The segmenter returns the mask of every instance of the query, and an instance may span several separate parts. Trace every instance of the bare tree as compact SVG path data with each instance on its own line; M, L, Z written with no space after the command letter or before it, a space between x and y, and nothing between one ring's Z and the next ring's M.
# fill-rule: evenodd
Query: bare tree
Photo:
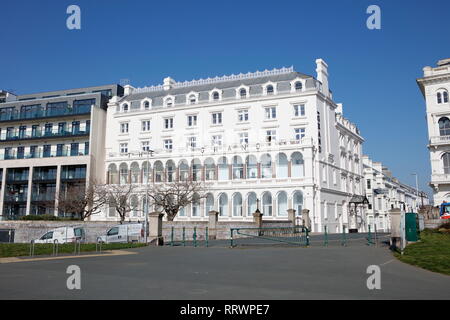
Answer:
M89 183L87 187L84 185L68 185L63 192L60 192L58 199L58 210L78 217L82 220L84 220L94 214L98 213L107 202L107 193L104 186L96 184L94 181Z
M168 221L173 221L180 209L187 205L206 197L207 191L207 187L205 183L201 181L194 181L191 179L173 182L162 182L152 183L148 191L149 203L155 206L155 210L166 214Z
M133 208L131 203L130 198L137 188L137 186L133 184L127 184L125 185L108 185L107 192L108 203L110 207L114 207L120 218L121 224L125 220L129 212L131 212Z

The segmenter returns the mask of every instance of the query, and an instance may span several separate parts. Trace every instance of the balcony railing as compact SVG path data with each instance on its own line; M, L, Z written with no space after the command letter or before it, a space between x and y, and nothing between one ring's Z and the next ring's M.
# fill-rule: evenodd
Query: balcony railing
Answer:
M25 193L21 193L23 194L5 194L5 196L4 201L9 202L26 202L27 200L27 194Z
M31 199L33 201L55 201L55 193L45 193L39 194L33 193Z
M67 149L52 151L45 151L41 149L40 149L35 152L19 153L21 152L0 155L0 159L7 160L27 159L42 158L60 157L73 156L83 156L88 155L80 151L73 151L75 150L70 151Z
M17 130L13 132L5 132L0 135L0 141L6 141L11 142L9 141L23 140L38 139L57 138L82 136L89 135L90 131L80 131L80 130L72 132L70 131L51 132L47 132L44 130L40 130L35 132L31 134L22 134Z
M444 136L434 136L430 137L429 143L432 144L450 144L450 135L446 135Z
M29 111L25 112L21 112L17 110L10 112L0 113L0 121L8 121L34 119L53 117L71 115L86 114L90 113L91 109L90 104L85 106L79 106L75 108L54 109L44 110Z

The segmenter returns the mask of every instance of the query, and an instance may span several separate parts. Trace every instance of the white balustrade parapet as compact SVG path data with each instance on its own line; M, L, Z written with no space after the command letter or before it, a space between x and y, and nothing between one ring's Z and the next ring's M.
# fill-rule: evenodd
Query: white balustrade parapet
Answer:
M450 183L450 174L443 173L445 174L432 174L432 182L446 182Z
M450 135L447 135L443 136L434 136L430 137L430 144L450 144Z
M294 72L293 66L287 68L285 67L278 69L250 72L245 74L241 73L236 75L234 74L230 75L226 75L219 77L217 76L213 78L202 79L180 82L176 82L170 86L173 88L179 88L211 84L228 81L241 80L274 75L284 74ZM164 89L162 84L156 86L152 86L140 88L135 88L132 93L139 93L156 91L160 91Z

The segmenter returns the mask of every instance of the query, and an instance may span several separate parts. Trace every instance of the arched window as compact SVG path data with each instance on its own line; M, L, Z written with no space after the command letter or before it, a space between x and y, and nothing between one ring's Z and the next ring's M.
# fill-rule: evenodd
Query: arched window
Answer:
M166 107L170 107L173 106L173 99L169 97L169 98L166 99L165 102Z
M232 166L233 174L233 179L243 179L244 177L244 171L243 164L242 160L240 156L234 156L233 159L233 168Z
M220 95L219 92L215 91L214 91L212 95L213 99L214 100L218 100L220 99Z
M164 178L164 169L163 165L161 161L156 161L154 164L154 168L155 182L162 182Z
M180 182L181 181L187 181L189 177L189 166L186 160L182 160L179 165Z
M130 169L131 171L131 183L139 183L140 170L139 167L138 163L134 162L131 165Z
M206 197L205 204L205 216L208 216L210 211L214 210L214 198L212 194L210 193L208 193Z
M255 192L250 192L247 197L247 216L252 217L257 208L257 197Z
M448 102L448 93L449 92L445 91L443 93L443 102L446 103Z
M287 178L288 176L288 163L287 156L283 153L278 153L276 157L276 169L277 169L276 173L276 177L279 178Z
M173 182L175 179L174 175L175 173L175 165L173 161L172 160L168 160L170 161L167 161L166 166L167 182Z
M200 198L198 194L194 194L192 202L192 217L196 217L200 215Z
M438 122L439 126L440 136L446 136L450 135L450 120L446 117L442 117L444 118L440 118Z
M241 99L245 99L247 96L247 90L243 88L241 90L240 88L239 94Z
M126 163L122 163L119 168L119 173L120 179L119 183L122 184L127 184L128 182L128 167Z
M299 152L294 152L291 156L291 176L294 177L303 177L304 175L304 163L302 154Z
M246 161L247 173L246 178L248 179L252 179L257 178L257 160L255 156L251 155L250 155L246 157Z
M261 158L261 178L272 178L272 163L271 156L268 154L264 154Z
M150 168L150 163L146 161L144 161L142 165L142 171L143 181L141 181L145 184L150 181L150 172L151 166Z
M192 162L192 180L195 181L200 181L201 179L201 163L199 159L193 159Z
M123 104L122 109L123 112L128 112L129 108L128 104L124 103L126 104Z
M139 213L139 203L138 199L136 195L132 195L130 200L131 216L133 217L137 217Z
M449 174L450 172L450 153L444 153L442 157L443 163L444 172L445 174Z
M149 101L145 101L144 104L144 109L147 110L150 108L150 104Z
M442 95L439 91L437 94L437 103L440 104L442 103Z
M266 88L266 93L267 95L271 95L274 94L274 87L272 85L268 85Z
M301 91L302 89L302 83L301 81L297 81L296 83L295 81L295 91Z
M262 203L263 207L262 208L262 214L266 216L272 216L272 196L270 192L265 192L263 196Z
M205 180L209 181L212 180L216 180L216 170L214 160L211 158L207 158L204 163L205 167Z
M233 196L233 216L242 216L242 197L240 193L235 193Z
M296 191L293 196L293 209L296 210L296 215L300 216L303 206L303 193L300 191Z
M277 215L282 217L287 216L287 193L284 191L282 191L278 193L277 202Z
M225 157L221 157L218 162L218 180L229 180L229 173L228 169L227 158Z
M117 171L117 166L114 164L110 164L108 167L108 180L109 184L116 184L118 183L117 178L118 178Z
M227 216L228 214L228 198L226 193L222 193L220 196L219 201L219 215L222 216Z

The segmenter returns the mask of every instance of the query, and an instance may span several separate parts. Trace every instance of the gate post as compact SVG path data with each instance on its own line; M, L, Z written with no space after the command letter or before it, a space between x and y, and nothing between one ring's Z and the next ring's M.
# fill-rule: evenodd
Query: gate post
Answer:
M262 227L262 218L263 214L258 210L253 213L253 221L256 225L257 228L261 229ZM261 230L258 231L258 236L262 235L261 234Z
M304 226L310 230L311 230L311 222L309 216L309 212L311 212L307 209L302 209L302 214L303 226Z
M289 209L287 210L288 214L288 220L290 220L292 224L292 227L295 227L296 224L295 217L296 210L294 209Z
M159 246L163 245L164 242L162 234L162 218L165 215L159 212L153 212L149 214L149 236L150 244L153 244Z
M216 211L213 210L208 212L209 216L208 236L210 240L215 240L217 236L217 231L218 217L219 213Z

